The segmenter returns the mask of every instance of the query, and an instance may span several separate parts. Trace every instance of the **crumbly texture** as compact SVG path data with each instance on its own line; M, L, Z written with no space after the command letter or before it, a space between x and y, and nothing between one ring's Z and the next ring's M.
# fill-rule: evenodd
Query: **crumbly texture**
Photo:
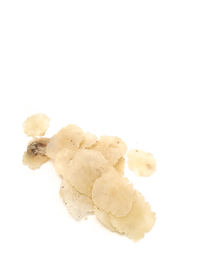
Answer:
M60 189L60 194L68 210L72 217L76 220L80 220L87 217L89 215L94 213L94 206L92 200L88 197L78 192L70 183L63 179L62 180L62 181Z
M155 172L156 168L156 161L151 153L148 153L141 150L131 150L127 153L128 161L128 166L137 176L141 176L145 177L150 176Z
M70 124L62 129L51 138L35 138L27 145L27 150L24 154L23 163L32 169L37 169L44 163L50 159L61 179L60 195L68 211L75 220L85 219L88 215L95 214L96 218L107 228L112 231L125 235L135 241L144 237L145 233L151 230L155 222L155 213L152 212L149 204L145 201L143 196L135 190L127 178L124 177L125 161L125 155L127 150L127 146L119 137L107 136L103 136L99 139L94 135L90 133L85 133L82 129L75 125ZM128 164L131 169L139 175L146 176L152 174L155 169L155 161L152 155L141 151L133 150L128 152ZM25 132L31 135L36 135L43 134L47 126L47 120L43 119L45 115L41 116L35 115L26 120L24 124Z
M23 163L33 170L36 169L40 168L41 164L42 165L50 159L46 156L46 147L49 142L49 139L47 138L35 138L28 144L27 149L23 156Z
M49 126L49 122L50 120L45 114L39 113L34 115L33 115L27 118L23 124L24 131L26 135L34 137L37 136L43 136L46 132Z

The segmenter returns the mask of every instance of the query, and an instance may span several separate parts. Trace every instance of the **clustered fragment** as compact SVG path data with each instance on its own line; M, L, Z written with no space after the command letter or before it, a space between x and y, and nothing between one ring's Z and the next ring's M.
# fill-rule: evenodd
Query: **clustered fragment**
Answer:
M28 145L27 150L24 154L23 163L32 169L36 169L49 160L52 162L57 172L61 178L60 194L69 212L74 219L81 220L91 214L95 214L98 220L106 227L112 231L125 235L131 239L136 241L144 237L144 234L151 230L155 222L155 213L151 211L151 207L145 200L143 196L138 192L124 175L125 161L125 155L127 151L127 146L119 137L107 136L101 136L99 140L95 135L83 132L82 129L75 125L69 125L63 128L51 138L37 137L44 135L49 125L49 120L47 116L42 114L37 114L28 118L24 124L24 131L29 136L33 136L34 138ZM151 154L142 151L132 150L128 154L128 165L138 176L149 176L154 172L156 165L155 160Z

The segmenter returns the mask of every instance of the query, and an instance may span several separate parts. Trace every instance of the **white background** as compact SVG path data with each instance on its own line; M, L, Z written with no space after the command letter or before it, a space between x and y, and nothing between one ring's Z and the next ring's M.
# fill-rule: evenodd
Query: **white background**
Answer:
M1 267L64 266L146 266L162 267L175 266L200 267L200 229L199 207L200 201L200 126L200 95L200 1L189 0L147 1L75 0L69 1L31 0L0 0L0 108L1 135L0 222L0 263ZM126 174L133 183L135 188L139 189L150 203L157 216L156 224L152 231L142 240L136 243L122 236L110 232L104 228L92 217L80 223L74 221L68 214L59 196L59 178L49 162L39 170L33 171L22 165L22 155L29 140L23 133L22 124L26 117L37 112L43 112L51 118L51 125L46 136L50 136L69 123L77 124L85 130L97 134L117 135L125 141L129 148L139 148L153 153L157 160L157 172L152 177L144 178L136 177L128 170Z

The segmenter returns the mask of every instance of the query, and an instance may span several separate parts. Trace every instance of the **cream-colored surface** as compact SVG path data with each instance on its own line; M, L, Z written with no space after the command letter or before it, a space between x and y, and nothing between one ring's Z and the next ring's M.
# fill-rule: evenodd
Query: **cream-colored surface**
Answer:
M133 198L132 197L132 193L133 189L131 184L129 183L128 179L122 177L115 169L111 169L111 170L103 174L102 175L99 179L97 179L94 185L92 193L92 198L96 206L101 209L107 212L112 214L117 217L121 217L127 215L131 209L132 205Z
M70 183L63 179L61 185L60 190L60 194L69 212L75 220L80 220L86 217L94 212L94 206L92 200L88 197L78 192Z
M134 189L127 178L124 178L125 158L124 158L127 148L126 144L118 137L108 136L103 136L98 140L96 136L92 134L83 132L82 129L75 125L68 125L62 129L50 139L46 138L34 139L28 146L23 158L24 164L33 169L39 168L45 162L50 159L61 179L60 195L73 219L80 220L85 218L89 215L94 213L99 221L106 227L112 231L122 234L136 241L142 238L146 232L150 231L154 224L155 220L155 215L151 210L149 204L145 202L144 197ZM128 152L128 164L131 169L139 175L146 176L150 175L155 169L155 160L151 154L140 151L133 150ZM44 129L46 126L46 122L44 122Z
M49 139L47 138L35 138L28 144L27 149L27 150L28 151L24 152L23 159L23 163L33 170L36 169L40 168L41 166L42 165L50 159L46 156L46 147L49 141Z
M80 146L81 143L84 139L84 134L82 130L78 126L74 125L68 125L60 130L59 132L52 137L47 147L47 154L50 158L55 159L58 152L65 148L72 150L77 150Z
M26 135L31 136L43 136L46 132L49 126L49 122L50 120L45 114L39 113L34 115L33 115L27 118L23 124L24 131Z
M145 152L141 150L131 150L127 153L128 161L128 167L138 176L142 176L146 177L151 175L155 172L156 166L156 162L152 154L150 153Z
M152 212L149 204L145 201L144 197L140 193L135 190L133 192L133 202L132 207L130 211L126 216L118 218L114 216L110 215L110 221L112 225L116 228L118 232L124 234L131 239L135 240L136 241L144 237L144 234L150 231L152 228L155 222L155 213Z
M92 193L92 189L95 181L104 173L108 170L110 166L108 162L103 156L100 152L93 150L84 150L80 149L82 150L77 151L72 160L64 167L63 174L63 178L69 181L79 192L91 197Z

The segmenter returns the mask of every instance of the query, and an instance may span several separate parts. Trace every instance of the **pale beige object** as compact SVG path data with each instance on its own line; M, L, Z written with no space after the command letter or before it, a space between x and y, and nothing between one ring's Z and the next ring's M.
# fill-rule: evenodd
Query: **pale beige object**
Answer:
M30 168L34 170L40 168L40 166L49 160L49 159L46 155L46 147L49 141L49 139L47 138L36 138L30 142L27 147L27 151L24 153L23 157L23 161L24 165L26 165Z
M66 180L62 179L62 181L60 189L60 194L68 210L72 217L76 220L80 220L85 218L89 215L94 213L94 206L92 200L88 197L80 193L71 185Z
M101 152L106 159L113 165L115 165L118 161L120 158L124 156L127 150L127 146L126 145L119 137L111 136L101 136L99 141L93 146L91 148Z
M62 177L61 182L60 194L69 212L75 220L79 220L87 218L87 216L94 213L99 221L106 227L112 231L124 234L128 237L136 241L142 238L146 232L150 231L155 222L155 213L152 212L150 207L141 194L134 189L127 179L123 177L125 164L124 157L127 149L126 145L120 138L111 136L102 136L98 142L96 135L85 133L77 125L69 125L62 129L50 139L46 138L37 138L30 142L23 157L23 163L33 169L39 168L42 164L51 159L54 166L58 174ZM137 175L144 176L148 176L152 174L156 167L156 162L152 155L143 151L131 150L128 154L128 165ZM27 132L30 134L30 130L26 125L30 125L33 134L34 128L31 117L24 123Z
M133 188L132 186L127 179L123 177L113 168L112 169L105 173L103 173L101 177L95 181L92 192L92 199L94 203L98 208L103 210L108 213L112 213L114 216L119 217L127 215L130 211L132 206L133 198Z
M51 159L55 159L58 152L65 148L73 150L75 150L79 149L81 143L84 139L84 133L81 128L75 125L68 125L60 130L59 132L52 137L47 147L47 154Z
M63 176L66 168L69 163L73 158L76 152L76 151L65 148L61 150L56 154L56 156L54 160L52 160L52 162L56 170L59 175Z
M153 156L152 154L145 152L141 150L131 150L127 153L128 161L128 166L136 175L145 177L149 176L153 174L156 168L156 161Z
M75 154L72 160L66 166L63 171L63 178L68 180L79 192L91 197L93 185L96 179L100 177L103 173L107 171L110 166L108 162L102 155L100 152L92 150L88 150L84 149L85 150L78 150Z
M125 158L123 157L121 157L114 166L114 167L122 176L124 174L125 162Z
M39 113L34 115L33 115L27 118L25 122L23 124L24 132L29 136L43 136L46 132L49 126L49 122L50 120L45 114Z
M128 215L118 218L110 214L110 219L111 223L113 226L119 233L124 234L131 239L135 241L137 241L142 238L144 237L145 233L149 232L152 228L155 222L155 213L151 211L150 205L146 202L144 198L139 192L135 190L133 194L133 202L131 210Z
M97 219L107 228L113 232L116 232L116 230L113 226L110 221L110 216L104 211L96 207L95 206L94 212L96 216Z
M84 133L84 138L80 146L82 148L86 148L86 149L91 147L92 146L97 142L97 138L96 136L92 134L87 132L88 133Z

